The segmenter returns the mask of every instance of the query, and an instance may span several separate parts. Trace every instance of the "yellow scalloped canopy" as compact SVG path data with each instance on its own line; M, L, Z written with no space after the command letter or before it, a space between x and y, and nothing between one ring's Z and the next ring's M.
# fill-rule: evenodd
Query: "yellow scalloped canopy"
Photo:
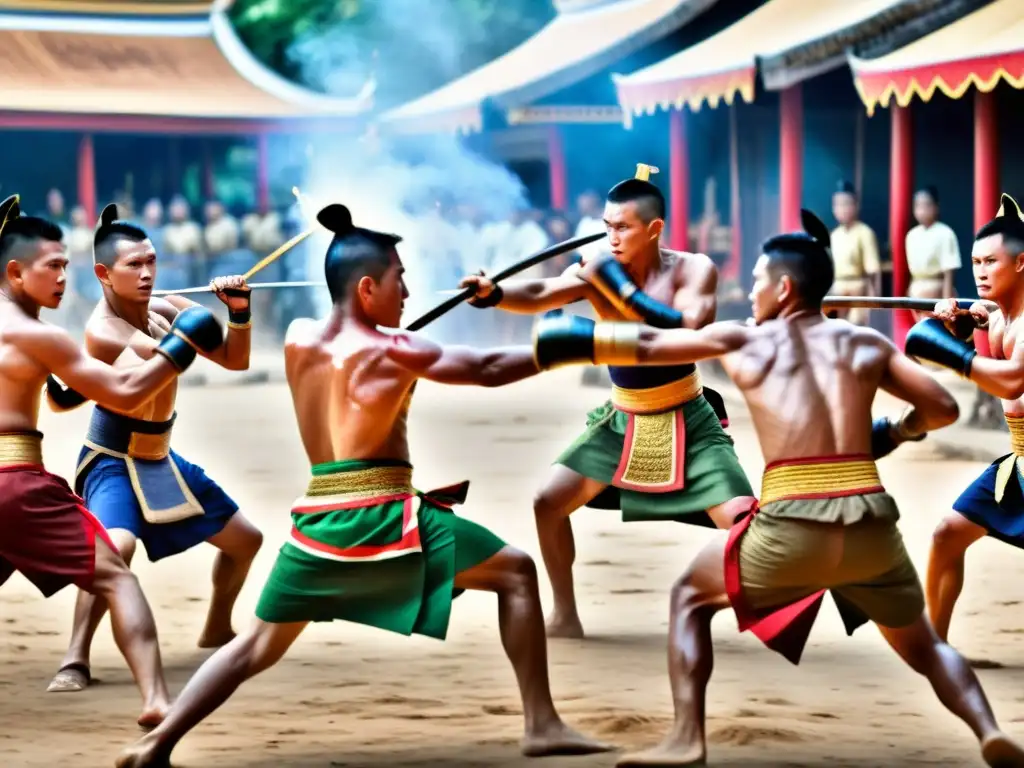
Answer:
M972 85L982 92L990 92L1002 81L1018 89L1024 89L1024 5L1018 0L998 0L931 34L892 53L877 59L866 60L850 57L857 89L870 116L877 106L888 107L893 100L900 106L908 106L915 97L928 102L937 90L952 99L961 98Z

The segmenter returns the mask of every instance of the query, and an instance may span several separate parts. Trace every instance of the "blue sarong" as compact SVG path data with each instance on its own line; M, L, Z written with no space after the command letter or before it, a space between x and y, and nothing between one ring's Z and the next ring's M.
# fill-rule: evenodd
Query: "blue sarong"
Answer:
M159 423L135 420L96 406L85 443L80 454L74 488L105 528L127 530L143 543L152 562L187 550L219 533L238 509L237 505L200 467L185 460L168 447L173 419Z
M1019 548L1024 548L1024 493L1020 471L1017 467L1011 467L1006 471L1005 463L1014 454L1009 454L998 459L986 468L978 478L966 488L953 504L953 509L967 519L986 529L989 535ZM1004 472L1000 473L1000 466L1004 466Z

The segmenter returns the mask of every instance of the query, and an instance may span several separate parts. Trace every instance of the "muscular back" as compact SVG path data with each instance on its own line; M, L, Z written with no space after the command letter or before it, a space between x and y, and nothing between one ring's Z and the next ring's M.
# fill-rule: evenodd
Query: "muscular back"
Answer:
M406 417L415 378L389 358L390 336L350 323L343 330L337 321L300 320L291 325L285 344L286 369L302 441L311 464L347 459L387 458L409 460L406 426Z
M890 342L872 329L859 327L842 320L825 320L818 315L799 319L769 321L752 330L750 340L741 350L723 358L723 366L746 396L766 462L787 459L870 453L871 408L876 392L887 375L893 348Z

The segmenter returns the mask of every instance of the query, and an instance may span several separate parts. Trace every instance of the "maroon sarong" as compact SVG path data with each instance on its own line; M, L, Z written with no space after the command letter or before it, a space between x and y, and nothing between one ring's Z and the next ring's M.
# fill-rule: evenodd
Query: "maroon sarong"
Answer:
M97 536L113 550L117 550L101 523L85 508L83 500L74 494L66 481L37 463L0 467L0 586L18 570L48 598L71 583L86 590L92 587L95 568L95 541Z

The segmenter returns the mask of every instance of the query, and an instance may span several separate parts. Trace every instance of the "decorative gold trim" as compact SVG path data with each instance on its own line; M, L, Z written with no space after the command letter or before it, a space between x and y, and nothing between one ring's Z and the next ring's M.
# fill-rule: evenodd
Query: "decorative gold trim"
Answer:
M227 328L235 330L250 330L252 326L252 321L250 320L244 323L237 323L230 321L227 324Z
M613 405L623 411L640 414L653 414L676 408L695 399L702 394L702 382L699 371L695 371L682 379L659 386L646 389L630 389L613 386L611 400Z
M593 362L597 364L620 365L631 365L636 364L642 326L635 323L609 322L599 322L595 324L593 335Z
M129 456L146 460L157 461L166 458L170 452L170 445L171 429L161 434L150 434L138 432L132 432L129 441L128 452Z
M6 467L27 464L43 465L42 449L42 439L41 435L31 434L10 433L8 434L0 434L0 467Z
M786 464L767 468L763 475L760 499L761 506L777 501L796 498L826 498L839 495L851 495L857 491L870 492L879 490L882 486L875 462L871 460L862 459L846 461L809 461L802 463Z
M398 493L412 492L412 468L400 466L384 466L350 471L342 471L325 475L315 475L310 479L305 496L312 497L348 496L352 494L382 496Z

